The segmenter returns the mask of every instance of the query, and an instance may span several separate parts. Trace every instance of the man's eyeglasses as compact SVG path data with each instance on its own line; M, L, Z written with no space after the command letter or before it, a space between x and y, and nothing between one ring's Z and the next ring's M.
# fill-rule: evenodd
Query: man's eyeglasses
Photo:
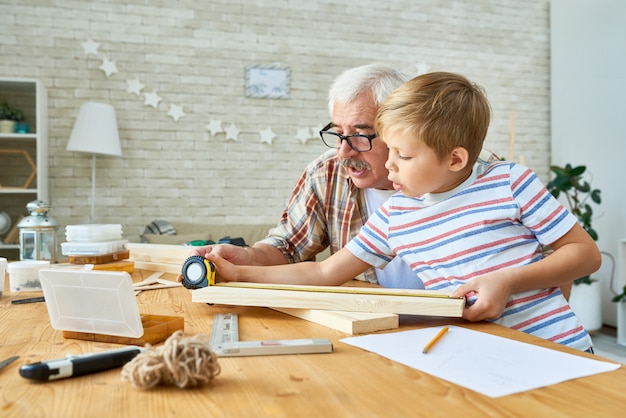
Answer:
M332 123L330 123L319 132L319 133L322 140L326 146L337 149L340 148L342 141L345 140L352 149L358 152L366 152L372 150L372 140L377 137L377 134L367 135L363 134L343 135L335 132L329 131Z

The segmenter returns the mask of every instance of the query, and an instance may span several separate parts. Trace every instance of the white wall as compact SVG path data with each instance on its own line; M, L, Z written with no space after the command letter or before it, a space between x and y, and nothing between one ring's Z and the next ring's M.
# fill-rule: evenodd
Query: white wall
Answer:
M320 128L328 122L326 95L332 79L345 69L374 61L385 61L415 75L421 63L431 70L459 71L485 87L493 108L493 121L486 143L496 152L506 155L510 112L516 111L516 154L524 154L526 163L546 179L549 161L549 33L548 0L472 0L460 1L438 0L349 0L269 0L155 1L134 0L71 1L61 0L0 1L0 76L41 78L49 94L49 137L51 214L63 225L89 222L91 179L90 158L64 150L79 108L87 99L111 103L116 110L123 151L122 158L102 157L97 160L96 223L122 223L128 236L138 236L152 219L209 223L275 223L302 167L325 149L317 136L303 145L296 135L299 128ZM286 100L251 99L244 96L244 69L247 64L283 64L291 68L291 97ZM144 92L156 90L163 99L157 110L144 104L144 99L127 92L126 80L136 78L146 85ZM212 118L242 130L237 142L225 140L224 134L212 136L205 127ZM166 114L171 103L184 105L185 116L176 122ZM115 61L118 72L108 77L99 69L105 56ZM86 55L81 44L90 38L100 44L97 55ZM270 126L276 135L272 144L261 143L259 132Z
M626 143L626 0L551 0L551 91L552 163L562 166L566 163L586 166L593 180L591 185L602 190L602 204L595 210L594 227L599 233L599 249L612 253L618 263L618 242L626 237L626 171L625 167ZM612 294L609 290L610 260L606 260L597 275L603 282L603 318L605 324L616 325L616 305L610 302Z

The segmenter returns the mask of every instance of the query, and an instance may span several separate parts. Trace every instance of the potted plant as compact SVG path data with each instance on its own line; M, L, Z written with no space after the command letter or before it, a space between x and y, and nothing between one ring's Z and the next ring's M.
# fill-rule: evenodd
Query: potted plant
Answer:
M595 242L598 238L597 231L592 227L593 213L592 203L601 204L601 190L592 188L589 182L583 176L586 170L586 166L582 165L574 167L567 163L565 167L551 166L551 170L555 176L546 186L548 190L555 198L564 197L571 213L577 218L579 223ZM579 318L583 326L590 332L602 327L601 308L601 290L599 282L588 275L575 280L569 300L570 305Z
M0 105L0 133L11 133L15 132L15 127L16 123L23 122L25 118L24 114L21 110L11 106L4 100Z

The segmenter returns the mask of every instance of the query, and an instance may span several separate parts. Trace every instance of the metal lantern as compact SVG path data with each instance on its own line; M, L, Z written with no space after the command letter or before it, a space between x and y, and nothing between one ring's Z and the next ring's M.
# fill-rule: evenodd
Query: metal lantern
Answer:
M18 224L20 243L20 260L47 260L54 264L57 259L56 253L57 247L57 234L58 224L56 220L48 215L48 212L51 207L48 203L37 200L28 203L26 207L30 215L22 219Z

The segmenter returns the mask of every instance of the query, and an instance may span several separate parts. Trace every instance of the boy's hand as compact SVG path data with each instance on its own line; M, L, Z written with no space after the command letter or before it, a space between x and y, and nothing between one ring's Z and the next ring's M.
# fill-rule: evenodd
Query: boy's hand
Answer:
M210 245L199 247L193 247L189 255L191 256L196 255L205 257L209 254L218 254L222 259L234 264L241 265L250 264L250 256L244 247L242 247L230 244L218 244L214 245ZM178 274L177 279L178 282L182 282L183 279L182 274ZM217 281L217 274L216 279Z
M224 258L220 256L217 252L211 252L204 257L214 264L215 268L215 282L233 282L238 280L240 274L238 266L228 261Z
M476 278L465 284L460 286L452 293L451 297L466 297L468 301L476 300L471 306L465 308L463 314L463 318L472 322L495 319L501 316L511 295L506 278L506 270L500 270L500 271L487 274Z

